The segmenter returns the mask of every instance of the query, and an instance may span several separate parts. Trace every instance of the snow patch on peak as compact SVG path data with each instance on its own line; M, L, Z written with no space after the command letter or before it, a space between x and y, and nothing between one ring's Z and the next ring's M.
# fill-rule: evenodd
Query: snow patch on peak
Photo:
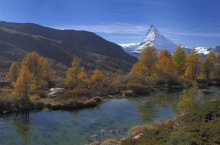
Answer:
M139 43L129 43L125 44L118 44L124 48L130 47L133 46L139 45Z
M148 42L153 41L158 37L160 36L160 34L156 27L152 25L150 25L150 27L147 33L146 32L146 37L144 38L144 42Z
M205 47L196 47L194 48L197 52L197 53L201 54L205 54L206 55L211 52L211 50Z
M137 47L138 47L140 43L130 43L126 44L119 44L124 50L126 52L129 54L134 55L132 56L138 57L140 53L141 52L137 51Z

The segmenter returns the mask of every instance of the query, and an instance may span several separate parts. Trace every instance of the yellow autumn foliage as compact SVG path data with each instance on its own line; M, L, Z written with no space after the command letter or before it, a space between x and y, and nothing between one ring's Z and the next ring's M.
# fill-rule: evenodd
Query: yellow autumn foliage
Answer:
M26 67L27 66L22 66L21 70L20 71L19 76L16 82L15 83L13 92L16 97L20 100L21 99L23 103L28 103L30 101L29 96L31 84L31 78L32 76Z
M194 80L196 79L199 71L199 59L200 59L199 55L194 48L189 55L187 55L186 59L186 63L185 68L186 66L185 72L185 76L187 79Z
M10 67L8 72L6 76L6 81L13 82L15 82L18 77L19 73L19 67L17 63L15 62L13 62Z

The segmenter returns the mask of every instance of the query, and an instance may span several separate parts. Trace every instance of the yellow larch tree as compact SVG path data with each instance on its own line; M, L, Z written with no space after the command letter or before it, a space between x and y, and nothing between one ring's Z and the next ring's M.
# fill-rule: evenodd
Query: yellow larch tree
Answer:
M15 62L13 62L10 66L9 70L6 76L6 81L13 82L15 82L16 81L19 74L19 69L20 69L17 63Z
M186 63L184 64L186 64L185 68L186 66L185 73L185 77L188 79L194 80L196 79L198 74L199 74L199 65L200 57L196 50L194 48L189 55L187 55L186 59Z
M88 87L88 77L86 72L84 68L80 68L79 74L78 75L79 85L83 87Z
M26 67L27 66L22 66L20 71L19 76L16 82L15 83L13 93L17 96L19 100L21 100L23 104L25 104L29 103L30 99L29 100L29 95L31 83L31 75L30 73Z
M155 69L155 73L156 77L158 80L162 80L166 82L171 81L169 80L175 76L175 70L173 66L174 66L173 62L172 61L172 57L170 53L166 50L162 50L157 56L156 64Z
M78 76L81 68L80 66L80 62L77 60L73 60L72 65L70 68L69 67L66 73L66 84L69 89L74 88L78 86L79 80Z
M40 80L40 73L41 75L40 69L41 71L40 67L41 69L40 58L41 58L39 54L34 51L29 53L28 53L24 60L23 59L22 65L26 66L26 67L28 70L32 75L37 82L41 81Z
M214 79L215 77L215 79L218 83L219 85L220 83L220 55L219 53L216 59L215 68Z
M216 59L215 68L215 70L214 77L218 84L220 84L220 55L219 53Z
M202 66L203 66L203 70L207 81L210 81L211 75L213 76L214 75L215 67L216 57L214 53L212 52L211 52L207 54Z
M138 59L137 63L134 64L130 71L131 76L132 75L136 75L151 76L153 72L156 58L156 49L154 47L150 46L146 45L148 46L145 46L141 53L139 58Z
M98 87L99 88L103 86L104 86L105 82L105 76L104 72L99 69L98 69L94 70L94 71L91 77L92 85L93 83L94 87Z
M39 55L39 54L35 52L31 52L27 54L27 55L24 59L22 63L28 70L32 76L32 90L35 90L44 88L48 86L49 81L50 81L55 78L55 73L54 73L48 60L45 58Z
M39 75L41 79L41 80L50 81L56 78L55 72L52 70L50 62L45 58L43 57L41 57L39 61L40 65L40 69L39 71L40 75Z
M177 48L176 48L172 58L174 64L175 70L178 76L180 76L184 75L185 67L185 63L186 55L184 49L180 46L182 45L178 45Z

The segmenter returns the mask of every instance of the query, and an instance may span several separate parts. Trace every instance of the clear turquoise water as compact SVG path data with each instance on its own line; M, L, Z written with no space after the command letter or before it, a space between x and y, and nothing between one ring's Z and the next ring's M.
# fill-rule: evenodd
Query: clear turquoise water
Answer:
M101 140L114 137L122 137L126 136L129 129L138 124L149 123L167 120L175 118L177 111L176 106L180 92L158 92L149 96L126 99L115 99L107 101L95 108L91 109L86 109L79 111L55 111L47 112L43 111L26 113L15 115L0 117L0 145L83 145L95 140ZM220 98L220 88L211 88L208 95L203 93L204 90L200 90L199 94L201 102L206 102L210 100L215 100Z

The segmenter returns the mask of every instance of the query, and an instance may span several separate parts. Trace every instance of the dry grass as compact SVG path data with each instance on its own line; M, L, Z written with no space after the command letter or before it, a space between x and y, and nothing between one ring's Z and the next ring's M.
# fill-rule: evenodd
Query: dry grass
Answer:
M129 138L131 138L146 131L155 128L153 126L147 125L140 125L136 126L129 130L128 135Z
M16 97L12 95L12 90L10 89L1 88L0 91L0 100L1 104L3 102L13 102L17 100L17 98Z
M86 97L90 97L92 93L91 90L84 88L74 88L76 89L69 90L64 92L63 94L59 95L60 96L63 98L67 99L70 98L76 98L81 97L79 98Z
M30 97L30 101L33 102L41 100L41 97L37 95L33 95L31 96Z
M125 85L129 88L135 88L144 87L144 84L140 82L129 82Z
M156 122L150 125L147 125L143 124L145 125L140 125L136 126L129 130L128 135L129 138L131 138L138 135L143 133L149 130L161 128L164 124L167 124L165 123L160 122Z
M108 139L106 140L99 145L120 145L122 143L118 140L114 139Z

